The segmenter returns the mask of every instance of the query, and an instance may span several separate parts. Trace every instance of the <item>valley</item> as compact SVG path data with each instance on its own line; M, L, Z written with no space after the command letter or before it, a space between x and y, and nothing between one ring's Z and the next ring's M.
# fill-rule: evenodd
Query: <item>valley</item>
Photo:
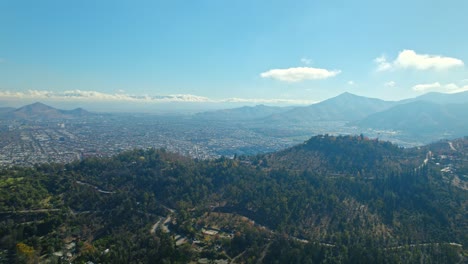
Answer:
M345 93L316 104L302 107L271 107L263 105L188 114L162 114L91 113L83 109L61 110L39 103L34 104L15 109L6 108L0 115L0 135L3 139L0 143L0 166L29 165L51 162L68 162L89 156L108 157L123 151L138 148L162 148L198 159L207 159L240 155L252 155L277 151L303 142L313 135L325 134L336 135L356 135L363 134L369 137L389 141L404 147L420 146L443 139L450 139L464 136L468 130L465 112L468 111L468 96L464 93L436 97L430 94L408 100L392 102Z

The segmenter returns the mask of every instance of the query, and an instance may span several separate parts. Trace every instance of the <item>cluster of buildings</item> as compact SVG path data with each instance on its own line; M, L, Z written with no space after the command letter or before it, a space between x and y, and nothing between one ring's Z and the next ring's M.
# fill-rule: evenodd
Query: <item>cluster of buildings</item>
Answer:
M274 137L255 132L248 128L243 128L234 124L218 122L210 124L205 121L198 121L191 119L173 118L145 115L109 115L96 117L89 119L53 120L32 121L0 120L0 166L31 166L35 164L55 162L63 163L91 156L110 156L126 150L141 148L163 148L169 151L200 159L216 158L222 156L230 156L273 151L284 148L293 144L291 140Z

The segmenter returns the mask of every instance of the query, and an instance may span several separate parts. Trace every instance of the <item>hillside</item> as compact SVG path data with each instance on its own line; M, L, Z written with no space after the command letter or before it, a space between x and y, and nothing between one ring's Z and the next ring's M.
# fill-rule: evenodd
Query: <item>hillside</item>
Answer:
M414 149L404 149L390 143L367 138L362 135L357 137L345 136L334 136L325 135L314 137L297 146L273 153L265 155L266 161L269 167L279 168L283 167L295 170L319 172L325 175L341 173L354 175L358 173L361 174L369 174L373 176L377 173L402 173L402 171L416 167L420 161L417 159L406 159L403 157L416 155L422 157L426 154Z
M417 101L415 102L398 105L387 110L373 114L361 120L355 122L350 124L363 128L369 128L381 130L393 130L400 131L407 135L420 138L421 140L432 141L436 138L454 138L464 136L468 130L468 117L466 114L468 111L468 104L439 104L423 101Z
M63 260L78 262L113 263L160 262L186 263L202 259L246 263L271 263L275 261L282 263L358 263L417 263L461 263L466 260L468 196L465 187L467 164L467 139L431 145L417 149L403 149L388 143L363 137L339 136L315 136L303 144L280 152L250 157L244 156L231 159L195 160L161 150L134 150L106 159L91 158L65 165L55 164L4 170L0 173L0 247L5 250L5 259L32 261L37 258L53 260L65 256Z

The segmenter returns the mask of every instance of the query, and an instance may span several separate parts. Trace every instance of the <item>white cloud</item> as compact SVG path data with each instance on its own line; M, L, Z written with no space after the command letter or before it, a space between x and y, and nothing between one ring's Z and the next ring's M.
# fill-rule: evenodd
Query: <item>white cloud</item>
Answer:
M392 68L392 65L388 62L387 61L386 57L383 55L375 59L374 60L374 61L377 65L377 71L384 71L388 70Z
M404 50L399 53L396 59L392 62L388 62L385 56L378 57L374 61L377 65L377 71L385 71L393 69L406 69L410 68L418 70L428 70L432 69L437 70L444 70L449 69L455 67L459 67L464 66L464 62L460 59L438 55L418 54L412 50Z
M455 84L451 83L446 85L445 88L447 91L447 93L456 93L468 91L468 85L460 86L459 86Z
M347 82L347 84L352 86L355 85L355 82L351 80Z
M62 92L57 92L38 90L29 90L26 92L20 92L0 91L0 98L32 99L70 100L99 101L112 101L121 102L125 101L130 102L203 102L210 102L211 100L205 97L198 96L187 94L180 94L159 96L139 95L131 95L120 92L114 94L95 91L69 90Z
M271 103L272 104L297 104L304 105L316 103L317 101L310 100L294 99L272 99L252 98L227 98L229 99L225 99L218 101L220 102L233 103L250 103L263 104L263 103L267 104Z
M104 93L93 91L71 90L73 91L66 91L60 94L56 94L56 96L60 97L76 99L96 100L101 101L122 101L145 102L209 102L212 101L208 98L194 95L186 94L164 95L162 96L138 95L131 95L123 93L118 93L112 94Z
M162 95L157 96L145 95L132 95L126 94L121 91L114 93L104 93L96 91L71 90L62 92L58 92L39 90L28 90L30 91L22 92L0 91L0 99L33 100L49 100L99 102L123 102L146 103L250 103L283 104L310 104L315 103L315 101L302 99L283 99L247 98L236 98L214 99L196 95L186 94Z
M461 92L468 91L468 85L466 85L460 86L454 83L451 83L443 85L438 82L434 82L436 83L421 84L417 84L411 88L415 91L421 92L434 91L445 93L457 93Z
M424 91L437 89L441 88L441 84L439 82L435 82L435 83L422 84L418 84L412 87L413 90L416 91Z
M305 57L303 57L302 59L301 57L301 62L307 65L311 64L312 62L312 60Z
M383 84L385 85L383 86L388 87L395 87L396 86L396 82L392 81L389 81Z
M276 69L272 69L268 71L262 73L259 75L263 78L271 78L276 79L281 81L292 82L297 82L305 80L313 80L330 78L335 76L341 72L340 70L329 70L317 68L305 67L296 67L298 68Z
M398 56L394 64L400 67L405 68L414 68L419 70L423 70L432 69L441 70L465 65L462 60L458 59L449 57L445 57L437 55L417 54L412 50L403 50Z
M450 91L455 91L461 89L459 88L463 88L464 87L459 87L459 86L453 83L449 83L451 84L447 84L443 87L447 90Z

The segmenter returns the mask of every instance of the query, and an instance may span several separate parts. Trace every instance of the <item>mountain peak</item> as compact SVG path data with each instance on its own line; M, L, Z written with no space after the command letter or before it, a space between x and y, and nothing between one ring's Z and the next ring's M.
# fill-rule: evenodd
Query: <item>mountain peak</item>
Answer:
M340 98L347 99L361 98L365 98L366 97L359 96L355 94L349 93L351 92L344 92L342 93L337 96L331 98L325 101L336 99L342 99Z
M356 95L351 93L347 91L345 92L344 92L337 96L358 96Z
M342 93L337 96L336 96L324 101L342 98L347 99L352 99L357 100L355 99L370 100L374 100L385 101L377 98L373 98L359 95L351 93L346 91Z
M350 104L354 105L361 104L376 104L385 103L386 101L379 99L375 98L371 98L354 94L353 94L349 92L344 92L344 93L321 102L321 104L325 104L326 105L330 104L337 105Z
M80 107L81 108L76 108L72 110L70 110L64 111L63 109L62 113L65 114L75 116L83 116L91 114L86 110Z
M58 111L58 110L52 107L47 105L40 102L36 102L32 104L26 105L15 110L14 112L19 113L37 114L40 113L45 112Z
M37 102L27 105L24 106L18 109L18 110L21 109L56 109L52 107L43 103L39 102Z
M39 102L36 102L29 105L30 106L44 106L51 107L43 103ZM26 106L28 106L27 104Z

